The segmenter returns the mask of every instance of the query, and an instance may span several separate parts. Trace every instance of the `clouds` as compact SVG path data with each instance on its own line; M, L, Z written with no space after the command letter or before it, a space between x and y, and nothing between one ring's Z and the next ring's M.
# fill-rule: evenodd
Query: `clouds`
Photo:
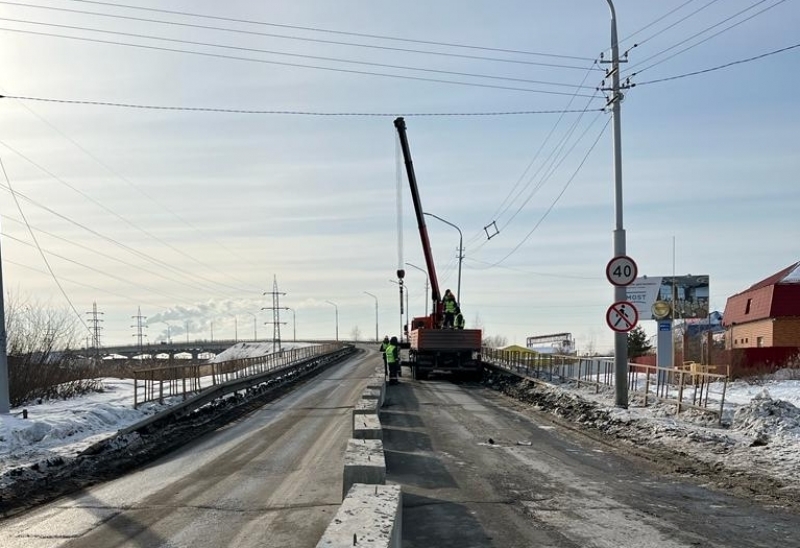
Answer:
M468 319L478 311L490 330L518 340L541 331L574 331L577 339L612 340L602 316L613 294L602 273L612 253L613 183L611 136L607 131L589 152L609 114L594 112L606 103L601 94L590 100L606 68L592 62L609 44L607 6L572 2L541 6L525 2L443 2L428 6L307 1L254 6L248 2L174 4L170 9L209 16L195 17L106 6L52 5L116 16L5 6L6 16L43 24L5 23L21 32L0 31L3 94L172 107L405 115L424 208L459 226L464 233L463 296ZM5 283L61 299L43 263L43 253L80 311L96 301L105 314L104 342L130 342L130 318L141 305L143 316L189 323L192 336L206 337L212 320L232 332L233 313L243 325L270 303L263 295L275 274L290 306L297 306L298 336L332 335L330 306L305 306L330 300L338 303L342 334L357 325L370 334L375 304L363 291L378 295L382 325L397 325L397 293L392 283L398 263L396 224L397 158L392 117L267 115L46 103L3 99L0 156L13 187L44 251L38 252L4 181L0 182ZM795 52L706 75L631 88L622 107L625 215L629 252L651 276L672 273L672 237L677 239L677 270L711 275L712 304L721 309L729 291L737 291L797 260L798 227L791 220L799 166L793 137L797 123ZM623 70L640 82L692 71L788 45L798 8L786 2L744 22L750 10L672 50L667 49L751 6L740 0L694 12L690 6L660 20L675 7L616 1L621 36L625 50L637 41ZM455 285L457 232L429 218L428 227L441 284ZM425 266L402 171L404 261ZM410 114L584 109L592 112L496 117L415 117ZM739 20L743 23L659 65L655 62ZM412 299L423 295L422 273L408 271ZM488 242L483 227L495 220L503 230ZM57 29L57 23L118 33ZM755 259L735 268L743 251ZM41 32L85 38L69 41Z

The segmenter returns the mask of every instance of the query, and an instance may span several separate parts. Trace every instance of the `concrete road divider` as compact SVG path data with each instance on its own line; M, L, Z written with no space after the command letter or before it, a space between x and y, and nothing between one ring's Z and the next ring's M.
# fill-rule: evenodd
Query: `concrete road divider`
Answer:
M386 477L386 467L382 441L378 439L349 439L344 457L343 488L343 499L353 485L357 483L384 485Z
M378 400L374 398L366 399L361 397L354 407L353 412L353 416L360 414L378 414Z
M402 541L402 492L399 485L371 485L356 483L350 488L339 510L319 541L315 548L343 548L347 547L400 548Z
M382 440L382 429L378 414L359 414L357 415L353 415L353 433L352 437L355 439L377 439Z

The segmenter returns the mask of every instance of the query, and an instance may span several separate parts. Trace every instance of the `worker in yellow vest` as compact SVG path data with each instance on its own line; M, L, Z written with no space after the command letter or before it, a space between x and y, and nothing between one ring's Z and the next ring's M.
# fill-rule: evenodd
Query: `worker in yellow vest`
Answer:
M389 383L394 384L398 382L398 378L400 367L400 349L397 337L393 336L390 340L388 345L386 348L386 357L389 374Z

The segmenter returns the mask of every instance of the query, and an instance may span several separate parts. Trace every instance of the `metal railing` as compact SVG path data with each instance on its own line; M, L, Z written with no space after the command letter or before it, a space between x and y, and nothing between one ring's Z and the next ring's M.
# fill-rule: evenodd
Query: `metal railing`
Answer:
M165 398L179 396L184 399L209 387L235 380L271 372L300 361L339 350L343 347L343 343L325 343L317 345L290 349L253 358L242 358L219 362L212 362L189 364L179 364L135 369L133 373L134 381L134 409L145 402L156 401L162 403Z
M660 367L628 363L628 390L641 395L646 407L650 398L675 405L679 414L685 407L716 414L721 420L729 378L729 369L725 374L709 372L707 367L698 367L695 363L673 368ZM529 353L482 348L482 358L485 363L501 368L527 378L552 382L573 381L578 387L582 384L595 386L598 392L601 386L614 386L615 363L613 358L595 358ZM712 393L712 387L719 390Z

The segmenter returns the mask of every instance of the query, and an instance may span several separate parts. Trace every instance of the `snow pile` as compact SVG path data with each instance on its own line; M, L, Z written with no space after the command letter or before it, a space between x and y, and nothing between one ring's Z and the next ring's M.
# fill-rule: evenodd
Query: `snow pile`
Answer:
M776 437L788 437L800 442L800 409L790 402L771 398L768 391L765 389L748 403L735 410L731 429L751 434L756 438L764 441Z

